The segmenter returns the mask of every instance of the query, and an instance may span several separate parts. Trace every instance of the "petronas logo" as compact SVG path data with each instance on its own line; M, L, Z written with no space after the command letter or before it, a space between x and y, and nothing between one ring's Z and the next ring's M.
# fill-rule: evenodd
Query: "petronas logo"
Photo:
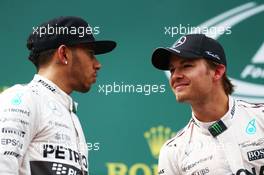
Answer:
M161 125L159 126L150 128L149 130L144 133L144 136L147 141L148 144L152 155L154 158L158 159L159 156L159 152L162 146L165 142L171 138L176 135L176 133L172 131L169 127L165 127Z

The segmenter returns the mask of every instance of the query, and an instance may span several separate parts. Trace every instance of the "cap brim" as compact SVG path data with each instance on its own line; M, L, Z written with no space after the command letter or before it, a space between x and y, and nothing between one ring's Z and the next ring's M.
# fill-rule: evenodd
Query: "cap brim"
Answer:
M153 52L152 57L152 62L153 66L157 68L157 69L164 70L169 70L169 66L171 54L173 54L180 57L185 58L196 58L201 57L197 55L189 52L179 51L176 50L171 48L158 48Z
M93 41L95 42L91 42L85 43L89 45L89 48L90 46L93 51L94 51L95 55L104 54L112 51L116 46L117 45L116 42L112 41Z

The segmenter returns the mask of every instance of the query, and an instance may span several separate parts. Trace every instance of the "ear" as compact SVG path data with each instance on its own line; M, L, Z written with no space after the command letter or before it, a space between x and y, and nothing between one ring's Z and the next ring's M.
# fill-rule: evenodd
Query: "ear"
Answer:
M63 45L60 45L57 50L58 57L58 61L57 59L58 63L59 63L67 65L68 63L67 53L68 49L67 46Z
M214 73L214 78L213 76L214 81L220 80L224 74L226 70L226 67L222 64L221 64L217 65L217 66Z

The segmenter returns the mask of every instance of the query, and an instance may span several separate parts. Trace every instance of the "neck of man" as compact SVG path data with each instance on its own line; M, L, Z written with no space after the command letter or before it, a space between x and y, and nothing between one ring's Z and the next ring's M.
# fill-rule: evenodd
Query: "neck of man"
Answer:
M70 93L71 95L72 90L68 84L68 76L67 76L61 71L57 71L51 67L47 67L43 69L39 69L38 74L46 78L51 81L55 84L63 91L69 95Z
M191 103L191 105L192 111L197 119L202 122L209 122L216 121L223 117L225 115L229 108L229 102L228 97L223 90L219 92L215 92L205 98L199 100Z

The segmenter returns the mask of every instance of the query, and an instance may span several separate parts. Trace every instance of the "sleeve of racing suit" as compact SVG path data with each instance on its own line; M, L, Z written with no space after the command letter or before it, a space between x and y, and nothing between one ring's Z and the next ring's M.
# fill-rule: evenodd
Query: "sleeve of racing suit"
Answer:
M159 156L158 169L158 175L180 175L180 172L179 172L176 160L176 156L173 150L173 147L170 147L165 144L165 145L161 148Z
M36 110L34 106L36 106L33 101L32 97L29 93L25 93L25 91L18 92L18 91L5 92L7 93L0 94L0 137L1 141L0 146L0 174L11 175L18 175L22 160L26 152L28 146L33 136L35 129L35 125L36 121L35 120Z

